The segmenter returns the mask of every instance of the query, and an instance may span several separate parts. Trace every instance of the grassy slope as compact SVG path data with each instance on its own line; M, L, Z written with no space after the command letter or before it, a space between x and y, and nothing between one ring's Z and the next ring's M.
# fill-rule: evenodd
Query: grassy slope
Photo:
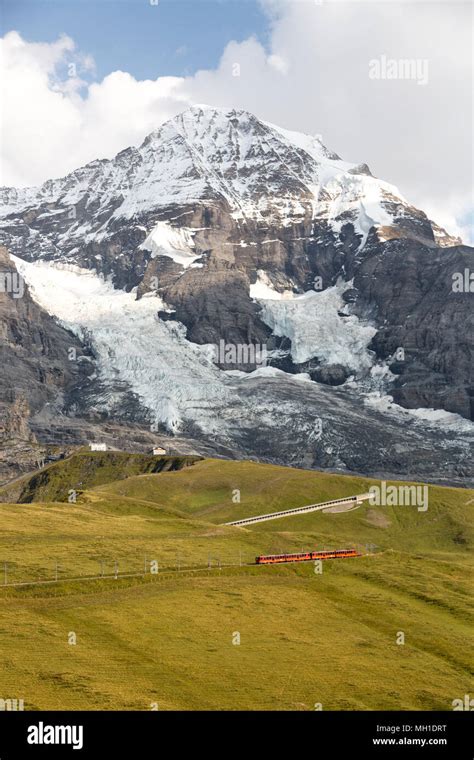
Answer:
M205 460L181 472L178 479L173 473L164 473L158 478L146 475L99 487L95 493L131 500L142 499L159 507L174 508L184 515L215 524L250 516L365 492L377 480L244 462ZM474 492L470 490L429 486L429 508L425 513L409 507L364 507L348 513L334 514L311 513L257 524L250 529L233 529L232 536L238 530L240 535L261 534L269 537L260 541L263 551L273 551L287 531L294 540L293 544L286 544L287 548L297 548L301 541L311 539L319 547L336 543L362 544L373 543L378 546L414 550L422 548L432 551L456 548L462 553L473 539ZM240 503L233 503L232 498L235 489L240 489Z
M0 561L8 561L10 580L53 576L56 558L63 576L96 572L103 558L110 573L116 558L122 571L141 570L145 556L159 559L162 574L143 578L73 582L0 591L0 631L3 659L0 677L0 696L25 698L27 707L58 709L148 709L155 700L162 709L312 709L317 701L326 709L450 709L452 700L469 692L471 563L469 551L472 539L474 492L430 487L430 506L424 514L411 507L373 508L365 506L351 513L330 515L318 513L265 523L246 529L217 527L225 519L366 491L368 480L248 463L205 460L178 472L138 476L85 491L79 504L40 504L2 505ZM379 553L353 560L326 562L320 576L311 564L280 567L238 567L260 552L315 546L342 546L375 544ZM209 555L234 566L179 574L172 572L178 551L181 567L204 566ZM76 647L66 644L70 630L79 636ZM241 504L232 504L232 489L241 490ZM395 644L397 631L405 631L405 646ZM232 646L232 634L240 631L241 646Z
M200 457L186 456L156 456L122 452L99 452L81 451L64 460L51 464L32 476L28 475L18 480L11 487L7 484L0 489L0 500L5 502L10 499L16 502L27 503L39 501L67 501L70 489L80 490L144 473L154 473L168 470L173 471L193 464Z

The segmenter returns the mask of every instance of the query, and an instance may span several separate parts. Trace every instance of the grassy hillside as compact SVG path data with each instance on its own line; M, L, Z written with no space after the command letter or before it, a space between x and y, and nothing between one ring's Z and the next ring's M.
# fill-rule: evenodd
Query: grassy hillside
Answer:
M154 702L162 709L249 709L312 710L317 702L326 709L451 709L452 700L472 691L470 633L472 625L472 545L474 491L431 487L428 512L419 512L413 507L361 507L353 512L337 514L313 513L238 529L218 524L229 519L365 491L372 481L245 462L205 460L178 471L139 475L85 489L78 503L1 504L0 575L6 561L8 585L0 587L0 627L3 657L0 672L0 696L24 698L27 709L149 709ZM256 553L315 547L339 547L355 544L365 557L324 562L322 575L312 563L274 567L252 566ZM72 581L68 577L114 573L115 561L123 577ZM59 583L13 587L14 582L55 578L57 562ZM159 575L142 572L152 559L159 562ZM71 631L77 635L77 645L67 644ZM400 632L405 634L405 644L395 643ZM234 503L235 489L240 489L240 503ZM240 633L240 645L232 644Z
M190 456L152 456L122 452L100 452L82 451L46 467L33 476L28 475L18 481L12 486L6 485L0 489L0 501L7 501L11 499L20 503L27 503L39 501L67 501L69 490L74 489L79 491L92 487L143 473L154 473L178 470L192 464L201 458Z
M107 498L117 497L134 501L140 499L162 508L174 508L184 515L208 522L220 524L241 518L365 492L378 480L245 462L204 460L178 474L164 472L160 477L142 476L99 487L95 493ZM429 508L425 513L413 507L375 507L365 506L352 512L336 514L310 513L257 524L251 527L250 534L260 533L265 550L265 535L272 543L288 532L296 541L290 548L297 548L301 540L313 540L320 547L335 540L339 543L375 543L383 547L399 548L403 550L426 548L431 551L456 548L460 553L466 553L473 539L474 490L428 486ZM234 528L240 535L249 534L249 528ZM234 503L236 489L239 493L240 502Z

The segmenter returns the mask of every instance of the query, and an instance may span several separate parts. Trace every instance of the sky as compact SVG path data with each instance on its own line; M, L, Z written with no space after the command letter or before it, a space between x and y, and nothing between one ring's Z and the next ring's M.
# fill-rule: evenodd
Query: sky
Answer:
M263 41L268 37L267 20L262 8L256 0L231 0L215 2L211 0L159 0L157 7L146 0L2 0L4 8L4 29L17 30L28 41L54 42L60 33L66 33L74 40L78 48L94 56L96 78L101 79L112 71L120 69L128 72L138 79L154 79L160 76L175 75L186 76L200 69L215 67L227 42L232 39L245 39L253 34Z
M368 163L372 173L396 185L404 197L466 242L474 242L473 217L472 3L447 0L207 0L2 0L0 65L3 114L1 126L1 185L28 186L62 175L96 158L111 157L123 148L140 143L159 124L195 103L248 109L261 118L287 128L322 136L323 142L347 161Z

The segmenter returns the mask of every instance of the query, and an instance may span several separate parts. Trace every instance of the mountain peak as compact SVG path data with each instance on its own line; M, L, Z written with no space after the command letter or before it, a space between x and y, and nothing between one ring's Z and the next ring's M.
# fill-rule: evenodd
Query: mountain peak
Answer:
M333 160L340 160L338 155L327 150L322 141L322 137L318 134L310 135L296 131L289 130L261 119L247 109L228 107L219 107L199 103L191 106L166 121L146 138L144 143L148 143L151 137L162 137L171 129L175 129L188 138L194 141L198 135L214 130L214 134L228 130L246 134L253 132L261 135L269 133L273 133L287 141L294 147L307 151L311 155L316 153L318 157L324 157Z
M64 235L71 245L85 234L91 237L109 234L118 219L141 219L152 211L159 218L170 209L220 201L236 223L278 224L289 228L304 223L327 224L338 238L344 225L352 224L363 248L371 228L382 228L386 240L392 235L393 225L402 218L404 230L413 227L417 235L434 243L432 228L423 213L409 206L395 187L372 176L366 165L348 163L326 148L319 134L310 135L286 129L262 120L247 110L196 104L168 120L147 136L140 146L124 149L111 160L94 161L60 179L47 181L42 187L19 190L4 188L1 194L5 207L4 216L47 205L40 213L59 221L60 209L80 209L80 214L67 225Z

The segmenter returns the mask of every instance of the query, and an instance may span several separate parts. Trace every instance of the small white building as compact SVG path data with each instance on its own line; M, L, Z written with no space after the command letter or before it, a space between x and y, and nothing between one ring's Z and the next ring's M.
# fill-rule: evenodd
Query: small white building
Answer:
M152 450L153 455L166 455L166 449L165 449L161 447L154 447Z
M104 443L89 443L90 450L93 451L106 451L108 446Z

